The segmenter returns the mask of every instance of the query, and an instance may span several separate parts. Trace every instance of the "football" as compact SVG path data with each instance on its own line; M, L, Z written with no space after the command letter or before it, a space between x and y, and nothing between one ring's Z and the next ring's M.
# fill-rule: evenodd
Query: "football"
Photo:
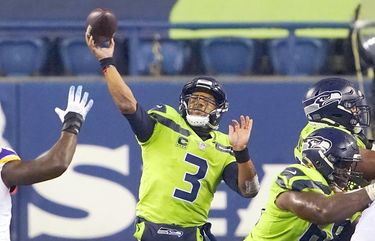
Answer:
M117 29L117 21L116 17L112 11L108 9L97 8L90 12L90 13L87 17L86 22L86 26L87 32L85 34L92 35L96 45L101 45L105 43L108 43L113 36Z

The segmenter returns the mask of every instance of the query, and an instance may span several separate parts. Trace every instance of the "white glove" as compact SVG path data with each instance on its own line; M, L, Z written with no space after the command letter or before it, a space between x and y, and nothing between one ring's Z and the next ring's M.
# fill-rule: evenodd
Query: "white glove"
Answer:
M85 91L81 100L82 90L82 85L78 86L76 92L75 90L75 86L71 86L69 90L68 101L68 103L65 111L57 107L56 106L55 111L59 117L62 123L64 123L66 114L70 112L72 112L80 114L84 121L87 114L90 110L91 109L94 102L91 98L88 102L88 99L89 93Z

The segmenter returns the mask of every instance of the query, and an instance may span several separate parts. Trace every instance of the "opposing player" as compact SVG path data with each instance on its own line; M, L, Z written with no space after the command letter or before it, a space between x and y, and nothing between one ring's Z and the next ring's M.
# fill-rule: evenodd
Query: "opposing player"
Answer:
M197 77L185 84L180 95L179 112L167 105L159 105L147 112L142 107L135 98L131 90L118 73L112 58L115 44L113 38L108 48L96 46L91 35L86 33L87 45L100 62L107 85L115 103L121 112L128 120L142 150L143 167L136 213L138 220L136 231L134 235L137 240L148 241L169 241L177 239L183 241L202 241L205 235L209 236L210 240L214 240L207 221L210 205L217 187L222 179L234 190L244 197L253 197L258 193L259 184L255 169L248 152L247 146L251 133L253 121L247 116L241 116L239 121L233 120L229 128L229 136L217 131L222 114L228 110L228 104L224 90L218 81L210 77Z
M1 148L0 153L0 169L1 173L0 190L0 241L10 241L10 234L9 229L11 217L11 198L10 193L17 185L27 185L52 179L57 177L64 173L70 164L72 160L77 144L77 136L84 121L93 104L93 100L88 100L88 92L85 92L82 98L82 86L79 86L76 90L74 86L71 86L69 92L68 103L65 111L57 107L55 110L63 124L61 135L57 141L46 154L34 160L30 160L26 161L21 159L15 151L6 147Z
M351 222L355 221L358 215L357 211L361 211L375 199L375 183L351 192L345 192L348 188L349 180L356 170L356 165L361 162L359 149L352 135L336 128L328 127L315 130L305 138L302 144L302 164L294 164L289 166L283 171L278 176L271 186L269 199L265 210L262 214L259 221L244 241L262 241L271 240L275 241L332 240L342 240L337 238L351 226Z
M363 172L364 176L367 180L375 179L375 151L371 150L373 146L372 142L367 139L364 132L364 128L368 127L370 122L370 107L366 104L364 94L351 82L345 79L333 77L335 78L326 78L319 81L312 86L307 92L303 100L304 110L308 123L301 132L298 143L294 151L296 159L302 161L302 144L306 136L317 129L329 127L334 127L346 131L354 136L360 149L362 158L362 162L358 163L357 170ZM355 181L359 181L358 185L363 186L364 184L357 178L353 177Z
M350 240L353 241L373 241L374 239L375 231L374 233L375 212L375 203L373 202L370 207L366 208L362 213L360 218L357 224L356 225L354 233L351 238Z

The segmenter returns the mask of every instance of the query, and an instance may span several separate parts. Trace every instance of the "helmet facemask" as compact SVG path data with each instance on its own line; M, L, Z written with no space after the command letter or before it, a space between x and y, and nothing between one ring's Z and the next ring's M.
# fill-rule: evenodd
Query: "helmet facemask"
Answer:
M221 85L214 79L210 77L198 77L187 83L183 88L180 98L179 108L182 115L191 126L199 129L208 131L211 130L217 130L223 113L228 111L228 103L226 99L226 96Z
M214 98L212 97L200 95L195 92L195 93L185 96L185 99L183 100L186 111L186 119L191 126L197 127L201 127L208 126L213 129L216 127L210 126L210 115L217 111L216 110L216 102Z
M348 111L349 111L352 116L351 120L350 118L350 123L353 127L354 133L359 133L362 129L364 127L369 127L370 123L370 107L366 104L363 96L359 90L359 96L357 99L351 100L343 101L341 105L342 106Z
M362 174L358 172L355 171L359 160L360 160L360 156L358 155L354 157L352 158L354 159L342 161L344 160L342 160L335 163L334 168L332 174L331 173L332 179L330 185L337 190L346 191L350 190L350 182L354 176L358 177L362 176Z
M322 175L333 190L338 191L342 191L351 190L352 186L352 181L359 178L362 178L362 173L356 172L356 167L358 162L361 161L361 157L359 153L359 149L355 139L351 134L335 128L329 127L331 128L321 128L316 130L304 139L302 150L303 159L302 163L307 166L316 169Z

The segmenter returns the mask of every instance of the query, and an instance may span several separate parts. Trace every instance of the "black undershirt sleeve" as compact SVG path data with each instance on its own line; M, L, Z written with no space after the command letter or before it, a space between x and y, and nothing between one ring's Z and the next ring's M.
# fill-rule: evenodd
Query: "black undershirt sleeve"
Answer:
M238 187L238 167L236 162L232 162L225 167L222 175L224 182L234 191L238 193L242 196L242 195Z
M137 103L136 110L134 113L130 114L123 114L127 119L134 133L137 137L140 142L146 142L152 135L156 122L155 120L151 118L145 110Z

